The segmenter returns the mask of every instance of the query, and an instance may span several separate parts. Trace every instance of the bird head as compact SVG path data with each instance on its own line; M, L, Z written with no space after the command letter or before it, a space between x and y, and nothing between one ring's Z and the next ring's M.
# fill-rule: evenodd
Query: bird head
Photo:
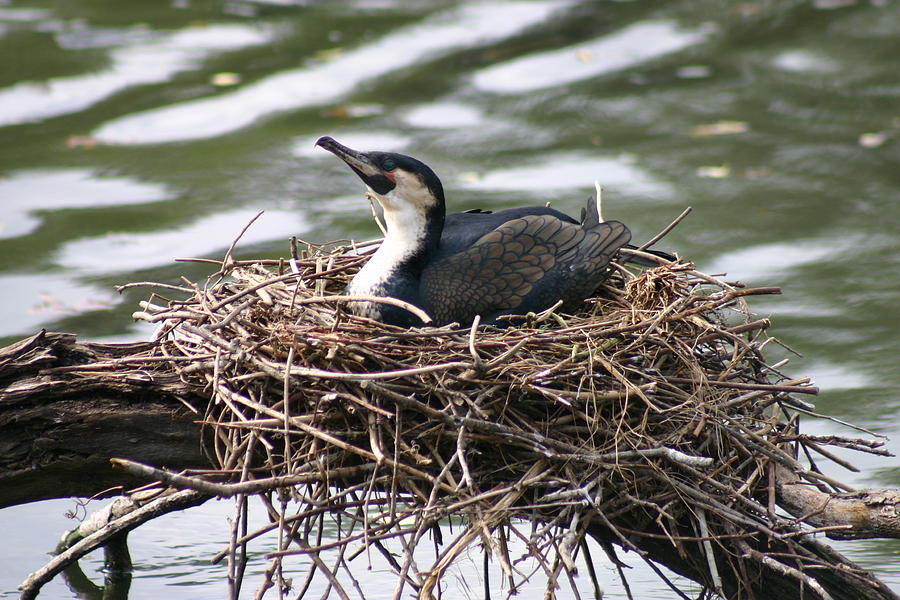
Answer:
M439 214L442 220L444 212L444 196L441 182L435 173L426 165L417 159L402 154L386 152L362 152L346 147L329 136L318 138L316 145L332 153L345 162L365 183L386 213L414 211L420 214Z

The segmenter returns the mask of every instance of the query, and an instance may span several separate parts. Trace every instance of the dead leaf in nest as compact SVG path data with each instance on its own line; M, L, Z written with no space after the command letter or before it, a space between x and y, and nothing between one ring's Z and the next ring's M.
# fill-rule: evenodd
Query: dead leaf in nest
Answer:
M749 126L746 122L736 121L720 121L715 123L698 125L691 130L691 135L697 137L701 137L717 135L729 135L743 133L749 130Z
M685 288L680 273L693 267L685 263L654 268L645 271L635 278L627 282L625 287L626 297L635 309L642 311L658 310L667 306L684 294ZM639 320L645 318L641 316Z

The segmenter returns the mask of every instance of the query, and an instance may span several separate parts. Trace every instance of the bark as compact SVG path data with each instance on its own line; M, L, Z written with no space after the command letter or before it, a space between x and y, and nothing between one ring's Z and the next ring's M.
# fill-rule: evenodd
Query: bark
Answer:
M153 369L129 367L128 359L148 350L152 344L79 344L71 334L42 332L0 351L0 507L57 497L111 495L122 489L147 482L110 465L110 458L120 457L173 470L210 467L210 463L202 448L200 415L187 407L204 410L208 398L200 391L183 382L169 365ZM898 522L899 491L871 489L857 495L829 495L796 482L786 473L779 473L779 503L814 526L849 525L849 529L840 532L841 537L900 537ZM808 557L839 568L815 570L816 582L835 600L878 600L898 598L886 586L825 545L810 539L802 542ZM659 538L635 536L630 539L646 557L708 587L714 587L704 549L700 542L682 542L675 547L654 522L635 525ZM735 588L740 578L726 572L720 575L726 597L786 598L817 597L795 577L776 568L767 568L756 561L746 561L754 584L751 590ZM623 540L597 519L588 531L599 540L619 544ZM746 553L774 553L780 550L776 540L759 540L746 546ZM697 533L686 527L680 534L693 537Z
M169 370L92 369L88 366L129 357L148 349L149 344L103 344L77 343L74 335L41 332L32 337L0 350L0 507L46 499L75 496L113 495L125 488L146 483L111 467L109 459L116 456L177 470L211 466L202 450L198 415L187 408L182 400L194 402L202 409L206 402Z
M819 560L822 564L841 567L810 570L806 572L832 600L896 600L898 596L872 574L859 567L830 547L811 538L801 541L806 561ZM803 598L818 599L823 597L797 578L798 573L791 574L784 571L783 565L765 566L757 560L745 560L742 564L747 578L722 570L721 561L716 560L719 565L723 596L728 599L791 600ZM676 547L655 523L648 522L635 526L644 532L660 537L646 537L632 536L631 540L646 558L703 585L712 591L715 587L702 544L697 542L680 541ZM748 542L745 558L752 552L757 556L787 551L785 546L774 541L765 539ZM594 521L587 531L598 541L619 543L618 537L601 523ZM677 533L688 537L697 535L692 528L680 528ZM741 587L741 580L753 581L749 589ZM713 541L713 548L718 550L719 546Z
M838 529L827 532L829 537L837 539L900 538L900 490L866 489L843 493L825 493L814 487L800 482L798 476L781 467L777 471L777 489L780 506L805 522L815 527L831 527L843 525L848 529Z

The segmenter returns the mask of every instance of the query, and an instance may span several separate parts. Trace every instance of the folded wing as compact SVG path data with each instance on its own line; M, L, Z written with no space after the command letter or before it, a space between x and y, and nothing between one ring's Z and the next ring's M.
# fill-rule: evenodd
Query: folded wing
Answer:
M599 223L595 217L582 224L569 223L551 215L529 215L506 222L479 238L470 248L429 265L423 273L421 283L422 297L437 325L455 321L466 325L477 315L482 315L483 322L493 322L498 316L545 309L561 299L569 306L582 301L605 279L608 264L618 249L630 240L630 231L621 223L614 221Z

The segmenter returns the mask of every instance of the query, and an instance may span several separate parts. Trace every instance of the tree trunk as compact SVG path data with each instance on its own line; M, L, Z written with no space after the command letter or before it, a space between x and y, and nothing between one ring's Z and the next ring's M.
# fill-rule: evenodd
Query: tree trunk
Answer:
M887 600L899 597L873 575L864 571L827 545L808 538L802 542L806 559L817 559L826 565L842 565L841 569L823 569L816 571L815 580L832 600ZM640 526L643 531L660 537L641 537L632 540L646 558L711 589L715 589L703 546L698 542L679 542L677 547L666 537L665 532L650 522ZM726 598L755 598L759 600L793 600L803 598L818 599L822 597L802 584L799 580L779 567L771 568L760 566L759 561L745 560L743 565L753 583L749 590L738 587L743 578L734 573L721 572L722 592ZM612 543L620 542L609 529L595 520L588 531L595 539ZM782 551L778 544L766 539L748 546L748 552L767 554ZM695 536L696 532L686 529L677 532L685 536ZM713 542L714 549L719 547Z
M124 344L103 344L77 343L74 335L42 332L0 351L0 507L53 498L77 496L115 495L125 488L146 483L111 467L110 457L123 457L176 470L209 467L210 463L202 451L201 430L195 422L202 416L191 411L184 402L194 402L201 411L206 401L169 370L154 371L98 368L102 364L136 355L153 346L148 343Z

